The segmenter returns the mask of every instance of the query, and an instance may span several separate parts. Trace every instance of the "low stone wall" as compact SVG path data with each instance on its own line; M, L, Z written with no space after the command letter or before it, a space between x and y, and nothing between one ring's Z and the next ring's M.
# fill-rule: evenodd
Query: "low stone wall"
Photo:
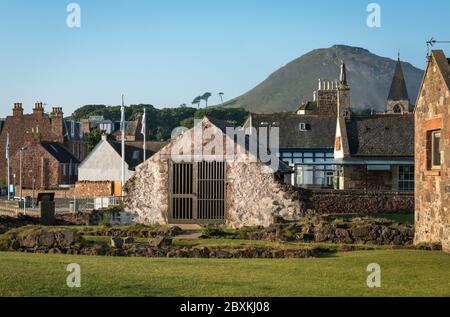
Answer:
M103 197L114 196L114 182L110 181L103 181L95 182L83 181L81 182L77 182L72 190L73 196L78 197Z
M302 205L305 213L309 209L323 215L328 214L360 214L360 215L376 213L414 213L414 193L409 193L378 191L369 192L363 191L345 191L323 190L301 190L302 200L306 203Z
M73 186L75 187L60 189L38 190L22 189L22 196L33 196L33 194L36 198L39 193L43 193L50 192L55 193L55 198L74 198L72 197L82 198L105 197L114 196L115 182L111 181L100 181L96 182L82 181L77 183ZM21 191L17 188L16 191L18 193Z

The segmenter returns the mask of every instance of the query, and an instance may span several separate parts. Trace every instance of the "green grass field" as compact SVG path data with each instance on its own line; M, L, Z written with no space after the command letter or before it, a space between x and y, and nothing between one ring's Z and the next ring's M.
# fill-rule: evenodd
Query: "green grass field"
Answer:
M450 296L450 255L438 252L403 250L379 250L344 253L338 253L328 257L311 259L253 260L180 259L164 259L103 257L91 257L10 253L0 253L0 296L237 296L241 297L260 296ZM78 289L69 289L66 285L66 266L71 263L81 264L82 287ZM381 265L382 273L382 287L378 289L369 289L365 283L369 273L365 270L370 263L377 263Z

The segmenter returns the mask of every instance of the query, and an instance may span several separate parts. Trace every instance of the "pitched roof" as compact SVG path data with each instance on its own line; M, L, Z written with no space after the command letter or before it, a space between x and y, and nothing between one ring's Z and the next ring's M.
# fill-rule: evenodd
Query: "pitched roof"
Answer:
M139 164L143 163L143 142L125 142L125 160L128 165L130 170L134 170ZM147 142L146 157L147 159L154 155L158 151L168 143L162 142ZM107 141L121 157L122 151L121 142L111 141Z
M226 134L226 128L228 127L232 127L236 128L237 127L233 124L226 121L216 119L208 117L205 118L208 120L214 125L219 128L222 132ZM278 171L284 173L291 173L293 172L292 168L287 165L286 163L279 159L278 161L279 161ZM246 150L250 150L250 139L249 141L250 136L246 135L245 138L245 146ZM258 147L257 152L255 155L259 158L259 149ZM233 142L237 142L237 137L235 137Z
M296 148L315 149L333 149L336 130L336 116L312 115L300 115L288 113L280 113L278 114L252 114L252 123L253 127L257 128L268 125L280 127L280 148L283 149ZM301 132L300 127L301 123L305 124L306 130Z
M346 128L350 151L351 156L356 156L397 157L410 157L414 156L414 117L412 114L398 115L375 115L364 117L353 117L346 121Z
M440 72L444 78L444 80L446 83L448 89L450 90L450 59L447 59L443 51L441 50L435 50L433 51L432 52L432 56L433 56L440 71Z
M394 75L389 94L388 99L389 100L399 101L400 100L409 100L408 92L407 91L405 79L400 60L398 60L395 70Z
M77 164L80 163L78 159L70 153L70 151L62 144L57 142L41 141L41 144L44 149L55 158L58 162L63 163L73 163Z
M298 111L302 110L307 111L313 111L317 110L317 102L313 101L307 101L309 102L302 103L297 110Z

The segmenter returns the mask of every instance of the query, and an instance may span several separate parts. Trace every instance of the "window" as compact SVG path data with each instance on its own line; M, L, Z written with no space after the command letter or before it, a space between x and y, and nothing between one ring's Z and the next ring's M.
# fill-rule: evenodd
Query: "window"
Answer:
M397 105L394 106L393 111L395 113L402 113L402 108L401 106L397 104Z
M414 166L410 165L406 165L404 166L399 166L399 181L398 186L400 191L413 191L414 189Z
M431 152L432 158L431 156L432 168L436 169L440 168L441 162L441 131L439 130L437 131L432 132Z

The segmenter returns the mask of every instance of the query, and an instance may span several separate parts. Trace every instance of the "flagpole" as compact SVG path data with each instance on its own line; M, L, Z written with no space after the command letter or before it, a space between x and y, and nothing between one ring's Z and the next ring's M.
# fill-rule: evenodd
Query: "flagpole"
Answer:
M124 197L125 176L125 113L124 100L124 96L122 93L121 100L121 138L122 144L121 142L122 162L122 189L122 197Z
M145 163L146 159L146 137L147 133L146 124L146 110L144 107L144 113L142 121L143 127L142 132L143 130L143 160Z
M11 196L10 189L10 144L9 133L7 133L7 150L6 148L7 154L6 152L7 160L7 186L8 198L8 202L10 199L10 194Z

